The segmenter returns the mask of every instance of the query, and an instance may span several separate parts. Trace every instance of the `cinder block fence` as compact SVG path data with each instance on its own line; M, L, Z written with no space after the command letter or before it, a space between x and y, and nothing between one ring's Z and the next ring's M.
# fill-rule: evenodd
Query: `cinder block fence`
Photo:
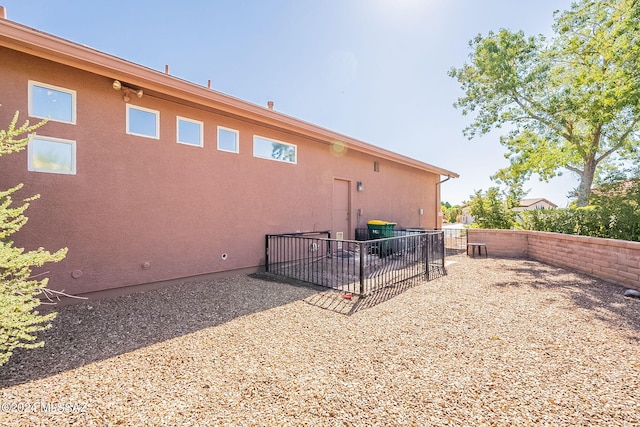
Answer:
M526 258L577 271L611 282L620 284L624 286L640 290L640 242L635 242L535 231L468 229L468 243L486 243L489 255L501 257Z

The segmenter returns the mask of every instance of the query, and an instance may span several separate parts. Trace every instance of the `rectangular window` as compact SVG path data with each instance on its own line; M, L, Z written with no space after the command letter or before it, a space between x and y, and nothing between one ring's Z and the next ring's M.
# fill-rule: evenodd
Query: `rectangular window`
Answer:
M126 133L128 134L150 138L159 139L159 112L154 110L144 108L126 104Z
M30 138L28 145L28 170L30 171L76 175L76 142L71 140L67 140L56 138L35 135Z
M71 90L50 85L33 81L29 81L28 108L30 116L60 122L72 124L76 124L76 92Z
M296 164L297 162L297 146L292 144L282 142L254 135L253 146L253 155L256 157L279 161Z
M379 166L379 162L378 161L374 161L374 172L379 172L380 170Z
M177 141L178 143L202 147L203 145L203 124L202 122L177 116Z
M239 153L239 131L235 130L218 126L218 150L231 152L235 153Z

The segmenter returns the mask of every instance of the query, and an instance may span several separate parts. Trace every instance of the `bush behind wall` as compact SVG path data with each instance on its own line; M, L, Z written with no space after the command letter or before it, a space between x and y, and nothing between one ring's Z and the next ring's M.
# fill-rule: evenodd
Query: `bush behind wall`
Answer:
M524 230L532 230L553 232L634 241L640 241L640 178L601 185L594 193L592 197L592 205L582 208L576 208L545 210L536 210L521 212L519 224Z

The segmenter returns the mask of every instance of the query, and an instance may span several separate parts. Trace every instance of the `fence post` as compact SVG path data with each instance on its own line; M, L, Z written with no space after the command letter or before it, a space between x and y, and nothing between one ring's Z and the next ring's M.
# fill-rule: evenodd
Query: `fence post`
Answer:
M431 241L430 234L425 233L423 236L424 242L424 247L423 251L424 255L424 273L428 281L429 279L430 281L429 270L429 259L431 251Z
M269 239L270 235L265 235L265 271L268 272L269 272Z
M445 245L445 240L444 231L441 231L440 234L441 258L442 266L441 264L442 270L442 274L446 274L445 265L445 258L446 254Z
M359 274L360 290L359 294L364 296L364 271L365 251L362 243L358 243L359 249L360 264L359 269Z

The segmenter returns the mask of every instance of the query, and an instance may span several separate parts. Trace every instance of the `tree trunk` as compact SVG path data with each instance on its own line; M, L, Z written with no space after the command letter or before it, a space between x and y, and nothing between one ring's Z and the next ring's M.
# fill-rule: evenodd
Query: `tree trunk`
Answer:
M595 159L595 154L589 158L585 160L583 171L580 175L580 183L578 188L577 201L577 207L583 207L588 205L591 192L591 188L593 183L597 163Z

